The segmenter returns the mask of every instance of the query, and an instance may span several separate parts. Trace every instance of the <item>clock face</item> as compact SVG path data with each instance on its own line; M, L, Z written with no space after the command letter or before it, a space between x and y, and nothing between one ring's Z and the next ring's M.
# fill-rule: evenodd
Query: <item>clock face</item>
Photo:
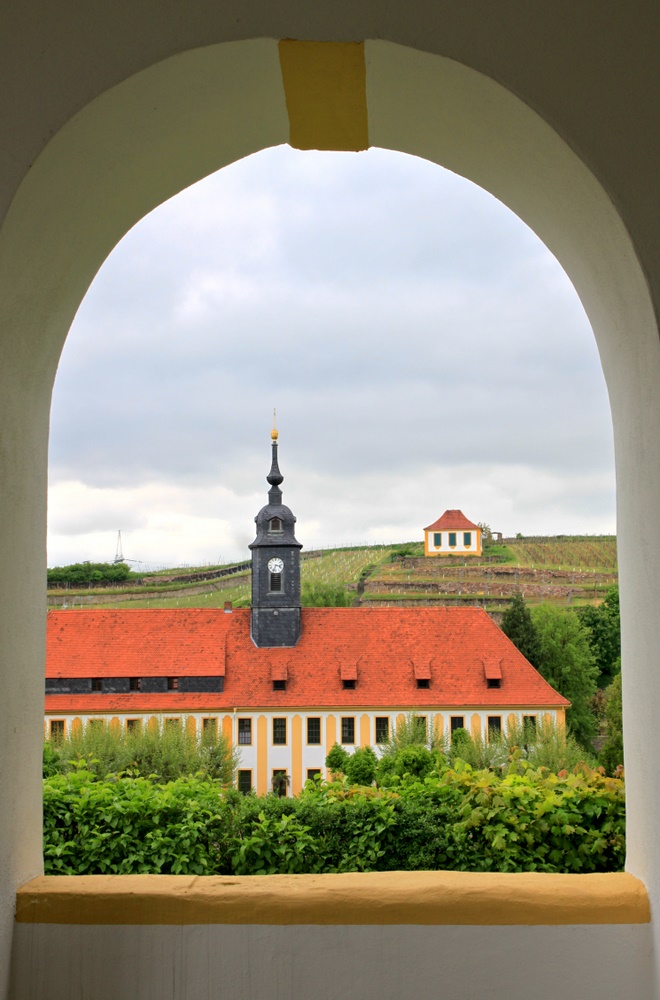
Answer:
M269 572L276 574L282 573L284 566L283 559L275 557L270 559L267 564Z

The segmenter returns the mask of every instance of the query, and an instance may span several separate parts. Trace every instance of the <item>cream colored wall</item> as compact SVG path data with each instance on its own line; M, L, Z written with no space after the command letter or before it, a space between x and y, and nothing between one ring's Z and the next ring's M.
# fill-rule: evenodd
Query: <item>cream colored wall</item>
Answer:
M48 413L52 381L66 330L95 272L116 241L146 211L205 173L263 146L287 140L288 125L275 40L284 37L342 40L379 39L366 45L369 142L423 156L469 177L492 192L529 224L556 255L575 285L594 327L612 404L616 453L628 806L629 868L647 881L656 907L660 902L660 805L656 790L659 752L649 740L660 698L658 593L659 531L639 533L639 524L656 524L660 497L660 350L656 317L660 309L660 150L655 139L660 112L657 55L660 39L656 0L603 6L601 0L539 4L415 0L385 7L363 0L340 6L293 0L284 8L259 0L236 4L191 0L174 15L161 1L89 9L83 18L79 3L38 1L7 6L0 35L0 353L0 679L2 694L0 746L0 996L5 995L15 887L40 870L39 761L43 706L45 519ZM562 953L562 968L576 958L569 945ZM526 986L539 981L525 965ZM642 980L631 975L625 996Z

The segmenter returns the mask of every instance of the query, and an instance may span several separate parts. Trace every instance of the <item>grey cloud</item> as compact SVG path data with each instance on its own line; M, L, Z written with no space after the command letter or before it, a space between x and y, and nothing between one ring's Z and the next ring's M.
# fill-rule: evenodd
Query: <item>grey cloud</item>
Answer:
M132 231L105 264L78 315L64 353L54 395L51 448L51 481L73 478L108 489L163 480L201 489L217 483L244 494L261 482L272 406L277 404L283 430L283 449L300 474L340 476L349 491L364 473L396 479L414 475L430 461L446 467L481 462L486 470L516 463L566 477L568 507L602 513L612 501L610 491L571 491L570 482L579 473L612 475L611 426L605 389L590 328L567 278L534 236L499 203L463 180L422 161L376 150L362 156L302 154L280 147L234 165L162 207ZM368 500L355 488L349 508L356 525Z

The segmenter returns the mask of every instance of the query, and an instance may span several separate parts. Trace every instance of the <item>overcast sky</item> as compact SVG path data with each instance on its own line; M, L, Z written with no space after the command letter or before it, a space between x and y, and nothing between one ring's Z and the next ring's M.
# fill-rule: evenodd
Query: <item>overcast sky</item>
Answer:
M284 499L298 517L297 534L304 546L420 540L423 528L450 507L507 534L601 533L616 529L611 421L604 380L590 326L567 276L534 234L504 206L469 182L415 157L375 149L361 154L302 152L280 146L235 163L164 204L131 230L103 265L78 312L62 356L53 400L50 457L49 565L114 558L118 529L122 529L124 556L152 565L192 565L247 557L254 516L266 500L272 408L277 406Z

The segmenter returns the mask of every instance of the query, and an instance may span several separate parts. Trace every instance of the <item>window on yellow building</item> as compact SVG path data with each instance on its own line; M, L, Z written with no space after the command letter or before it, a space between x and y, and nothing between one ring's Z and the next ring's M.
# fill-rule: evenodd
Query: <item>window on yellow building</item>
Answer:
M243 794L247 794L251 792L253 787L252 778L252 771L248 769L243 769L237 771L237 787L239 792Z
M442 541L442 535L439 531L433 534L433 543L435 547L441 547Z
M280 797L286 797L288 792L288 788L290 781L289 777L285 769L273 769L271 783L273 792Z
M457 541L456 542L457 536L455 532L450 532L448 536L448 541L449 547L456 547Z
M501 735L502 727L501 716L488 716L487 720L488 738L496 738Z
M389 738L389 717L376 717L375 722L375 742L378 744L387 742Z
M50 720L50 738L53 743L60 743L64 739L65 729L65 720Z
M217 740L218 728L218 721L217 717L206 717L202 719L202 736L205 741L213 741Z
M320 768L307 768L307 780L313 780L322 773Z
M523 728L525 735L529 735L535 737L537 733L537 717L534 715L523 715Z
M132 718L134 719L126 719L126 729L129 734L136 734L140 732L141 728L141 719Z
M450 716L450 729L452 733L459 729L465 728L465 720L464 716Z
M252 718L238 718L238 745L251 745L252 741Z
M272 741L274 745L286 745L287 739L287 722L286 718L273 718L272 723Z
M307 720L307 743L311 745L321 745L321 719L318 717L309 717Z
M463 537L463 541L464 547L471 547L472 541L471 532L464 532Z
M355 719L352 717L341 717L341 744L355 744Z

